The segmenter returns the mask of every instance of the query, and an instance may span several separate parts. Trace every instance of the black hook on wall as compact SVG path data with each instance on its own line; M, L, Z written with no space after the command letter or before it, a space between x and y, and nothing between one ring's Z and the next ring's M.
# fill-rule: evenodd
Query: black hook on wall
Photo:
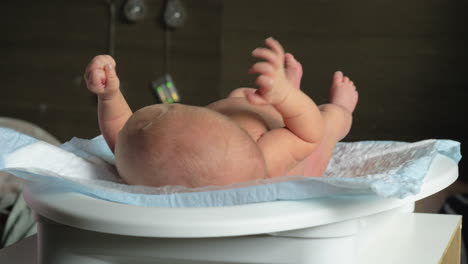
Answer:
M166 0L165 6L163 14L163 21L165 25L169 28L174 29L179 27L183 25L186 19L186 12L180 0Z
M127 0L124 5L123 8L123 15L127 21L134 23L136 23L140 21L145 17L146 13L146 7L144 1L145 0Z

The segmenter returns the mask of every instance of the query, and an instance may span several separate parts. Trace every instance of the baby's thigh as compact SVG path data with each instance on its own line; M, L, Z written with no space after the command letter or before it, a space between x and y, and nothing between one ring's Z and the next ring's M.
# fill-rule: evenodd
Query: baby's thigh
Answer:
M296 165L287 175L301 175L309 177L319 177L323 175L327 167L332 155L334 147L336 142L329 140L328 141L326 137L325 140L321 142L313 152L305 159Z
M299 163L284 176L305 176L305 170L306 160L303 161Z
M288 172L286 176L299 176L314 177L318 177L322 176L328 164L328 160L322 156L320 152L313 152L309 157L304 160L300 162L292 169Z

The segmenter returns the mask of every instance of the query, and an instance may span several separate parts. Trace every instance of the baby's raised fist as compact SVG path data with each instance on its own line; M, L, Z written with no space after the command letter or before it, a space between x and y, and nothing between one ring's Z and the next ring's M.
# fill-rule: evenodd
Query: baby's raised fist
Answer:
M86 83L88 89L92 92L96 94L101 98L106 99L116 94L119 89L120 82L115 70L116 65L115 61L111 56L107 55L100 55L93 58L86 68L84 76Z

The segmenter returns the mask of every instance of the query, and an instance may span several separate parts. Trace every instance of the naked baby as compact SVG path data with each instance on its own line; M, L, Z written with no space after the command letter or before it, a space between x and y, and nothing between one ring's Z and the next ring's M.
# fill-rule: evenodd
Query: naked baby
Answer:
M251 55L261 60L253 65L248 72L259 75L256 80L257 89L249 88L237 88L226 98L215 102L205 107L176 104L157 104L145 107L133 113L119 90L119 81L115 69L116 64L112 57L105 55L96 56L86 68L85 77L88 89L98 96L98 116L100 129L109 146L114 151L118 172L127 184L156 186L179 185L190 187L199 187L213 185L226 185L253 180L290 175L321 176L326 168L336 143L347 135L351 127L352 117L358 98L358 94L354 83L340 72L334 73L330 91L330 103L318 106L299 88L302 75L302 66L290 53L285 53L280 43L271 37L265 40L266 47L256 48Z

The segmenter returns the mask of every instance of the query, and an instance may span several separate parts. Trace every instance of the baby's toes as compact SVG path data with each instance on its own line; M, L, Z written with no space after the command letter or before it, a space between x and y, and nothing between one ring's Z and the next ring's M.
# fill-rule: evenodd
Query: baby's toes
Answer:
M356 86L353 81L350 81L350 86L354 92L355 90L356 92Z
M302 65L294 58L292 54L288 53L285 55L286 67L286 77L292 84L295 88L300 89L300 84L303 72Z
M302 69L302 65L296 60L292 54L288 53L284 55L286 56L285 57L286 69L291 72L293 72L297 74L302 75L303 71Z
M342 72L340 71L338 71L333 74L332 83L332 85L335 85L339 84L343 82L343 78L344 76Z
M353 81L347 77L345 77L345 79L344 84L352 90L354 90L352 91L356 90L356 87Z

